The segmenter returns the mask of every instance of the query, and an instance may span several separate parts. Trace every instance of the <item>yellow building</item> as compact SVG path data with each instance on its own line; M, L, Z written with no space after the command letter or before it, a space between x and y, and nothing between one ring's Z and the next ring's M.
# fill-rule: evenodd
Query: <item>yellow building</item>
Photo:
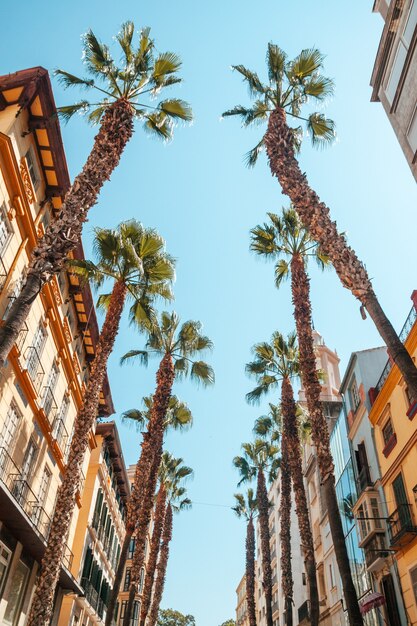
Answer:
M108 603L125 534L125 522L126 500L130 492L130 488L116 426L114 422L98 423L94 439L95 446L92 450L86 476L85 484L72 547L74 557L71 566L71 572L74 578L79 581L84 593L80 596L64 598L57 626L66 626L104 624Z
M389 549L393 550L397 564L409 624L417 625L417 402L410 398L407 388L397 367L388 361L386 366L375 388L371 393L373 404L368 416L375 430L375 441L381 473L381 483L384 490L389 516L387 521L390 544ZM400 336L415 361L417 356L417 290L412 293L413 306Z
M81 403L98 336L98 328L90 290L63 272L43 288L33 304L25 325L12 349L0 378L0 624L7 626L22 626L28 612L39 564L45 549L57 491L66 469L67 456L74 420ZM54 100L47 71L38 67L0 77L0 319L5 317L8 308L20 289L30 253L49 222L54 219L70 184ZM67 547L65 561L61 568L54 623L64 591L82 594L82 589L73 574L75 565L72 551ZM104 416L114 412L107 380L99 411ZM81 487L67 545L72 547L83 495ZM89 459L87 452L83 470L86 476ZM77 257L83 255L81 244L77 250ZM95 445L92 433L91 448Z

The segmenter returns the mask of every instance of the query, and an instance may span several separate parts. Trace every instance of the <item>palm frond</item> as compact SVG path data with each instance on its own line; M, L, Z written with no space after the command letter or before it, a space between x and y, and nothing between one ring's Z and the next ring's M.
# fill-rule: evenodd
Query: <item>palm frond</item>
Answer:
M70 73L60 69L54 70L54 75L58 77L58 82L65 88L73 87L74 86L88 88L94 86L94 80L90 79L78 77Z
M169 140L172 138L172 124L169 119L166 113L162 112L155 112L151 114L145 115L146 121L144 125L144 130L149 133L153 134L162 139Z
M290 63L290 72L291 76L297 78L298 80L302 80L310 76L319 70L323 64L324 57L318 49L312 48L302 50L300 54Z
M247 167L251 168L255 166L260 155L264 151L265 147L264 136L251 150L249 150L244 156L244 162Z
M77 113L85 113L89 108L89 102L84 100L72 105L62 106L57 108L57 111L60 118L66 123Z
M240 73L248 84L248 88L251 95L260 94L265 94L266 89L260 80L256 72L254 72L246 68L242 65L232 66L232 69Z
M182 100L178 99L169 99L163 101L159 103L158 108L169 117L175 119L180 119L188 122L192 121L193 117L192 109L189 104Z
M286 56L285 52L276 45L270 42L268 45L267 56L267 61L268 73L269 81L279 84L283 78L286 60Z
M149 355L147 351L143 350L130 350L122 356L120 360L120 364L123 365L128 361L133 363L135 360L139 360L141 364L147 366L148 364Z
M335 125L333 121L327 118L322 114L318 113L314 113L309 116L307 126L310 133L313 146L320 147L324 147L333 142L335 138Z
M275 266L275 287L279 288L284 280L288 279L290 273L290 269L288 261L284 259L280 259Z
M190 375L191 379L195 380L201 383L205 386L214 385L215 379L214 371L212 367L203 361L194 361L191 366Z

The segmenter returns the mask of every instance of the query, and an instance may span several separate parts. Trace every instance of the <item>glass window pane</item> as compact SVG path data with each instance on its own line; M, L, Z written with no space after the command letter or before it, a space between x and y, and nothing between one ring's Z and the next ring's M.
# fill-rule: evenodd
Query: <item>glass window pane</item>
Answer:
M407 21L404 30L403 34L403 38L408 48L409 47L417 22L417 1L413 0Z
M402 42L399 43L396 55L389 79L386 88L386 95L388 100L390 104L393 102L404 64L407 52L406 48Z
M29 568L20 560L13 574L11 587L10 590L6 610L3 619L4 624L12 626L10 625L16 624L25 590L26 584L29 574Z

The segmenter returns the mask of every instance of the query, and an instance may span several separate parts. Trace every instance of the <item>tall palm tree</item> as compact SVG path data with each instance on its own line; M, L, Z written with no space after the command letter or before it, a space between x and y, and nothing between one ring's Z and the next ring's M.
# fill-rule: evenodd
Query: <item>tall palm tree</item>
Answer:
M137 519L137 509L138 505L137 501L133 501L134 495L134 490L128 503L126 520L125 525L126 530L115 575L112 591L109 602L106 617L106 626L111 626L125 568L129 546L136 527ZM163 424L164 431L171 429L183 431L191 426L193 418L190 410L187 405L175 396L171 396L168 405ZM143 434L143 430L149 422L152 412L153 400L151 396L143 398L144 410L131 409L123 413L121 417L122 423L134 427ZM134 484L138 485L144 483L147 479L146 472L148 468L144 466L144 458L140 454L136 467ZM162 506L165 507L165 499Z
M270 506L266 484L265 473L268 473L269 483L276 478L279 465L278 452L278 447L257 438L253 443L242 443L243 455L234 457L233 463L240 473L241 478L238 484L250 481L256 477L257 481L256 499L258 508L261 542L262 565L263 579L262 584L265 596L267 626L273 626L272 609L272 575L269 526L269 512Z
M181 59L172 52L158 53L148 28L141 29L136 46L134 23L129 21L123 24L116 38L121 50L121 60L120 65L114 60L107 45L100 42L91 29L83 36L83 56L87 77L79 77L62 70L56 72L63 85L88 90L95 96L92 101L84 99L76 104L59 108L59 112L64 120L68 120L76 113L85 114L89 122L100 126L92 149L82 170L66 194L59 216L48 227L44 235L32 253L25 282L19 295L13 303L4 325L0 329L0 367L4 362L28 314L33 302L45 283L62 270L69 252L74 249L80 239L83 224L86 220L89 209L96 203L101 189L119 163L124 148L133 135L135 120L140 120L145 130L167 141L173 136L174 122L178 120L191 121L192 115L189 105L181 100L173 98L158 101L154 99L165 89L182 81L177 72L181 69Z
M321 386L317 369L313 338L309 281L306 268L309 259L314 258L322 267L326 260L321 247L315 244L302 224L294 210L284 210L281 217L270 214L271 223L252 229L252 249L258 253L275 261L275 283L278 288L286 278L291 277L292 296L299 348L299 359L302 383L305 391L309 416L311 421L312 437L316 450L324 497L328 512L330 527L337 561L342 581L345 600L351 625L357 626L363 623L359 608L349 562L335 489L334 466L330 446L329 434L321 400Z
M125 302L128 297L134 300L132 309L137 317L143 320L152 315L152 301L155 296L171 299L170 285L174 277L174 263L166 253L164 240L153 229L146 229L137 221L131 220L123 223L115 230L97 228L95 232L94 247L99 262L79 261L71 263L72 270L85 279L89 279L99 286L107 279L113 280L112 294L99 297L101 304L107 308L106 316L100 335L83 403L77 414L64 479L59 489L46 550L41 563L41 570L28 621L28 626L47 626L52 614L53 601L64 550L75 504L75 497L80 483L81 469L88 444L89 434L96 418L100 394L107 367L107 363L116 339Z
M153 586L152 603L147 609L145 614L141 608L141 626L144 626L147 615L148 617L148 626L155 626L157 621L159 609L164 589L166 572L169 556L169 549L173 531L173 512L178 513L183 510L191 508L191 501L186 495L186 488L182 485L183 481L188 479L194 471L190 468L182 465L183 459L174 459L171 457L168 461L167 471L163 471L160 479L164 481L167 495L167 502L164 519L162 534L162 541L159 551L159 558L156 568L156 578L154 579L155 573L155 569L150 580L150 591L152 591L152 582Z
M270 343L257 344L254 349L256 359L247 366L247 371L256 377L259 384L248 396L249 402L256 402L260 397L281 384L281 399L280 406L270 404L270 411L268 415L260 417L255 423L254 432L257 436L273 442L278 441L282 435L281 456L281 479L283 483L281 489L281 525L286 543L281 543L285 553L282 564L284 593L287 607L287 623L291 623L292 603L292 586L287 573L291 570L288 564L290 539L285 533L285 529L290 526L289 518L291 505L287 498L289 490L287 477L283 478L289 468L294 492L297 517L307 578L310 603L310 619L312 626L318 626L319 618L319 600L316 575L316 566L313 540L303 476L299 429L303 430L305 421L300 419L303 415L295 403L291 381L293 377L299 375L299 365L295 334L290 334L286 341L280 333L275 333Z
M145 554L146 536L150 520L159 467L162 455L164 420L171 396L173 383L176 378L183 378L189 375L191 379L201 383L206 386L214 383L214 371L205 361L196 360L197 356L212 348L212 343L209 338L201 333L201 323L196 321L186 321L180 327L180 320L176 313L161 312L159 321L154 320L152 324L141 325L148 331L148 337L144 350L131 350L122 357L121 363L138 358L142 364L147 364L149 356L155 355L161 358L156 377L157 384L147 431L144 436L141 455L141 467L137 466L135 476L135 487L131 501L131 505L137 520L135 552L133 558L131 572L131 584L128 603L125 614L125 622L128 626L132 611L135 594Z
M320 104L333 93L333 82L320 74L323 64L323 55L316 49L305 49L292 60L288 60L285 52L276 45L269 43L267 55L268 83L263 84L257 74L240 65L234 66L248 84L250 93L255 100L251 107L237 106L222 115L227 116L240 116L244 127L268 121L266 131L258 144L248 155L248 164L253 165L262 149L266 147L271 174L277 177L284 194L288 195L303 223L331 261L342 283L362 304L362 312L366 308L388 348L391 357L397 365L405 380L412 398L417 402L417 368L384 312L373 289L371 281L364 266L331 219L329 208L322 202L315 191L310 187L305 173L301 171L295 155L300 146L303 135L303 126L309 132L313 145L322 146L334 139L334 123L319 112L303 113L304 106L312 102ZM288 115L298 125L293 127L288 124ZM360 624L359 609L355 609L356 618Z
M256 626L256 612L255 589L255 539L254 518L257 512L257 502L252 488L248 488L246 498L241 492L234 495L236 503L232 509L240 519L242 517L247 521L247 528L245 546L246 562L245 573L246 599L249 622L249 626Z

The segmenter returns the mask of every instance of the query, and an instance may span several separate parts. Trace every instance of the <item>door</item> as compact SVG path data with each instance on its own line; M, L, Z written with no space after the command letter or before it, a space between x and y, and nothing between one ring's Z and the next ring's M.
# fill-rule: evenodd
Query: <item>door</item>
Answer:
M401 621L399 615L398 605L393 582L391 574L383 577L382 582L382 588L386 601L385 609L386 615L388 619L388 626L402 626Z
M56 386L59 374L59 370L56 364L54 363L49 374L46 387L44 389L44 394L42 403L45 412L48 417L50 417L50 413L52 408L55 403L54 398L54 393Z
M31 477L36 459L38 448L33 440L30 438L23 461L20 477L16 479L13 490L13 494L22 507L26 499L29 488L29 481Z
M36 382L35 380L39 371L41 366L40 361L40 357L42 353L46 340L46 331L41 321L38 326L33 339L31 348L28 355L26 367L33 381Z
M397 506L398 516L398 520L399 526L398 531L402 530L411 524L411 516L407 498L405 486L403 480L401 472L392 483L394 494L395 499Z
M7 477L6 475L10 473L11 469L9 459L13 452L14 443L19 421L21 416L14 402L12 401L6 416L6 420L3 426L2 432L0 434L0 475L3 477Z

